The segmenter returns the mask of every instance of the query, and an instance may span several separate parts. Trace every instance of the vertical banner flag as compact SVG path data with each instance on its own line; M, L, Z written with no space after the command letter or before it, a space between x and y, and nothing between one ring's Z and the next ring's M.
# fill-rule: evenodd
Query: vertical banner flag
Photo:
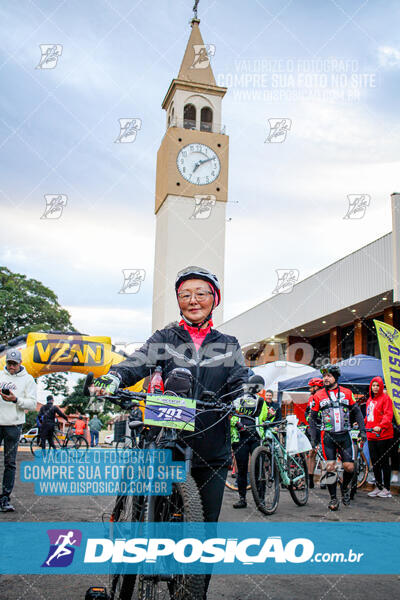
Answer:
M396 421L400 426L400 332L392 326L386 323L374 319L381 354L382 366L387 393L392 398L393 404L393 410Z

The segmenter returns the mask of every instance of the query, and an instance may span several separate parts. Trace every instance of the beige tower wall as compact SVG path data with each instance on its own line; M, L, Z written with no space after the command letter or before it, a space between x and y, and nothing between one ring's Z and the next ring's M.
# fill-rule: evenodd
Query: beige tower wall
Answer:
M391 195L392 207L392 242L393 264L393 298L394 302L400 302L400 193L395 193Z
M194 212L195 198L168 195L156 215L156 238L153 301L153 311L152 330L161 329L171 322L179 319L179 312L174 290L174 285L177 272L184 267L191 265L201 266L207 268L215 273L220 281L223 293L226 210L226 202L217 202L211 209L210 215L205 219L191 218ZM223 308L222 303L214 312L214 325L218 326L223 320Z

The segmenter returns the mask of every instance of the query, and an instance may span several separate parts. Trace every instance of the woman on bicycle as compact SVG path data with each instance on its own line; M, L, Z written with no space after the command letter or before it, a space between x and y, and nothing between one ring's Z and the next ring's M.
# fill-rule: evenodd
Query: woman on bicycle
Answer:
M241 349L236 338L222 333L213 328L212 313L221 300L220 286L217 277L205 268L191 266L178 272L175 283L175 292L181 319L179 323L173 323L161 330L157 330L138 351L132 354L130 358L113 367L111 372L95 381L95 385L115 385L114 389L130 386L147 376L157 366L161 367L164 382L173 369L183 367L190 370L194 381L193 397L200 400L204 391L214 392L217 398L228 393L232 393L224 400L229 403L239 395L242 384L248 381L248 370L245 366ZM187 440L193 450L192 475L198 486L202 501L205 521L216 522L219 517L231 451L229 418L222 418L219 412L210 410L196 416L195 429L200 434ZM102 394L98 386L94 393Z
M391 497L390 488L391 471L389 461L394 437L392 421L393 417L393 410L391 398L384 391L384 385L381 377L374 377L370 383L370 391L366 406L366 414L365 423L367 428L372 430L367 432L368 445L376 483L375 489L367 495L373 497ZM379 438L375 435L374 431L379 434Z

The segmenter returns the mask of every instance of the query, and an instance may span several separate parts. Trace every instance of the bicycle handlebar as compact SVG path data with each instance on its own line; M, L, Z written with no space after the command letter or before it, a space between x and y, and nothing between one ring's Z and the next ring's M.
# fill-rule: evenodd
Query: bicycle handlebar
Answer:
M149 395L153 396L155 395L144 392L135 392L124 389L118 389L113 395L102 395L97 397L101 400L108 401L120 407L126 411L139 406L140 401L145 401ZM218 400L212 402L208 401L196 400L196 406L200 406L206 408L218 411L222 411L226 410L227 414L235 409L230 405L223 404ZM93 385L94 377L92 372L89 372L85 380L83 391L85 396L91 396L90 390L89 388ZM160 394L160 398L162 398L162 394Z

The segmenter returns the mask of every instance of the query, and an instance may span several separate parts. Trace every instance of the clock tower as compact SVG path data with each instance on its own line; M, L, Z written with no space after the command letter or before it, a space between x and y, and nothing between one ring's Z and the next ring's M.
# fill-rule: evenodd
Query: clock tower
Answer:
M155 261L153 295L153 331L162 328L179 317L174 290L174 284L177 272L183 268L192 265L206 268L216 274L223 290L226 210L228 182L228 137L223 131L221 115L222 99L228 89L216 85L209 58L210 51L204 44L199 27L197 16L191 20L191 32L178 76L171 83L161 106L166 112L166 130L157 155L156 194L155 202L156 228ZM215 311L213 317L215 326L223 321L222 304Z

